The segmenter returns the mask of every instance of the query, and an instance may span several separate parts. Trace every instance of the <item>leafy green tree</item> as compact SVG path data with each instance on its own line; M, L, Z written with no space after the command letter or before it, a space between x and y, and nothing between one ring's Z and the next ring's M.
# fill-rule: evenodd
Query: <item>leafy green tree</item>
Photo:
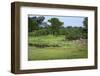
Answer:
M28 18L28 31L31 32L34 30L37 30L38 28L38 24L35 16L34 19L30 18Z
M38 24L42 24L45 18L44 16L40 16L38 17L37 18L37 22Z
M81 38L81 31L79 27L70 27L69 29L69 26L66 30L65 40L76 40Z
M88 26L88 17L85 17L83 23L84 28L86 28L87 30Z
M58 18L52 18L47 21L51 23L50 27L53 35L58 35L59 33L59 31L60 27L65 23L61 22Z
M44 16L41 16L37 17L29 17L28 20L28 31L31 32L35 30L37 30L41 27L40 26L44 20L46 18Z
M84 28L83 26L83 33L82 31L83 37L84 38L86 39L87 38L88 28L88 17L85 17L83 23Z

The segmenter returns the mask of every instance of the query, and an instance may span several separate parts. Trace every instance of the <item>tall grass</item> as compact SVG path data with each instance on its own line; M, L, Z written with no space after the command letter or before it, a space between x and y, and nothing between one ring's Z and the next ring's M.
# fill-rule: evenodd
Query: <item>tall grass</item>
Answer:
M34 36L30 35L28 41L29 46L28 51L29 49L28 54L28 60L45 60L60 59L70 59L83 58L87 58L87 42L84 38L84 40L70 40L72 41L65 40L65 36L63 35L56 36L52 35L40 36Z

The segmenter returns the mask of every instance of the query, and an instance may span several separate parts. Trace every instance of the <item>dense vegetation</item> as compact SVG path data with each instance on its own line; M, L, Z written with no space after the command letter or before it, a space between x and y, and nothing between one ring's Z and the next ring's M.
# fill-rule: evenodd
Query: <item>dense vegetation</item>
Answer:
M28 17L28 31L29 37L28 41L29 47L29 60L37 60L58 59L67 59L82 58L86 58L87 56L87 39L88 23L87 25L88 21L88 18L86 17L84 18L83 25L82 27L74 27L70 26L64 27L64 22L62 22L57 18L52 18L47 21L49 22L45 22L45 17L43 16L40 16L36 17Z
M56 35L65 35L65 39L72 40L81 39L79 38L86 39L87 37L87 21L88 21L87 17L85 18L84 19L83 23L83 27L75 27L69 26L65 27L63 26L63 22L59 21L59 19L57 18L52 18L47 21L51 24L50 25L45 22L43 22L45 18L46 17L41 16L39 17L33 17L28 19L29 21L28 22L29 28L28 26L29 30L28 31L30 32L29 35L40 36L45 35L49 35L49 34L58 36Z

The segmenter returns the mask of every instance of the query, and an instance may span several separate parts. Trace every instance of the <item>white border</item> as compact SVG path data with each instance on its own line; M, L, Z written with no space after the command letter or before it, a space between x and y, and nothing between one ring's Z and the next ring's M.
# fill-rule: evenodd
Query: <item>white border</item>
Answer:
M20 68L21 70L30 69L36 69L51 68L67 67L83 66L94 65L94 11L83 10L65 9L61 9L49 8L33 7L21 7L20 10L20 15L21 13L20 18ZM66 16L83 16L88 17L88 26L89 24L88 29L88 58L86 59L70 59L66 60L68 59L56 60L51 60L35 61L28 61L28 14L34 14L47 15L51 15Z

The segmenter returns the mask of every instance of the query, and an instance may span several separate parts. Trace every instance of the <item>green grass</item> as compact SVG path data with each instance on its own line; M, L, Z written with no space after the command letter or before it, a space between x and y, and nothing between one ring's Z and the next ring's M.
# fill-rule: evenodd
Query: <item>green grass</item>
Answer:
M69 41L65 40L65 39L64 35L56 36L50 35L46 35L48 36L36 36L38 37L34 36L29 36L28 43L29 41L28 54L28 60L45 60L60 59L72 59L83 58L87 58L88 53L87 52L87 45L86 40L77 40Z

